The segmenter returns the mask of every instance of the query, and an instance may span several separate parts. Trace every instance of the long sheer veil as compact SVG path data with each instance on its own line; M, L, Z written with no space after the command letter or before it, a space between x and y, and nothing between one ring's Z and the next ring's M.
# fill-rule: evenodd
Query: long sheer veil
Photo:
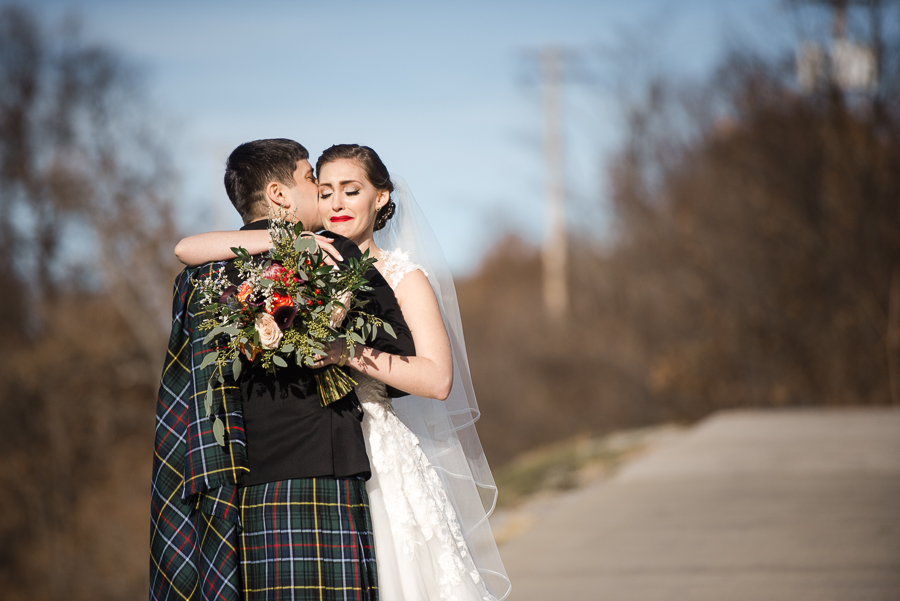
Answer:
M462 529L481 575L499 601L510 594L511 585L497 548L488 519L496 506L497 489L475 428L475 421L480 417L469 369L457 297L451 273L436 237L403 178L391 173L395 213L384 228L374 234L377 247L388 250L400 249L409 253L410 260L425 269L436 296L452 346L454 375L451 393L445 401L409 396L395 399L393 403L396 414L416 435L424 452L440 475L448 495L456 510Z

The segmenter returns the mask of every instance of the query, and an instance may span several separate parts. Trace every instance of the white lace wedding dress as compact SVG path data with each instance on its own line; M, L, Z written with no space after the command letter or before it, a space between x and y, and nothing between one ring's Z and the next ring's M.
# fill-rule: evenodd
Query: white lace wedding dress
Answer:
M492 601L496 598L489 592L471 557L454 509L447 496L440 478L423 451L415 434L397 417L382 382L357 372L353 375L358 380L357 393L364 410L362 428L373 474L367 484L374 535L380 597L381 601ZM382 274L394 290L406 274L419 268L399 251L383 251Z

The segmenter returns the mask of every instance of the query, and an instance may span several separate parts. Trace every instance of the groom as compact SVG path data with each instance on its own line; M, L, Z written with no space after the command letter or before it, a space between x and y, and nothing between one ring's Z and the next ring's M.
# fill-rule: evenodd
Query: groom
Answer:
M151 515L151 599L377 599L377 579L365 483L370 469L361 430L362 410L354 392L326 407L321 407L311 370L294 367L271 374L256 368L244 369L239 382L225 381L214 388L213 412L225 425L226 446L217 445L203 405L212 368L198 369L204 354L214 349L202 345L204 334L198 330L200 305L192 281L222 267L221 263L186 269L176 280L172 334L158 402ZM243 229L266 229L268 216L276 211L293 215L311 230L322 226L317 211L317 187L306 149L291 140L258 140L238 146L228 159L225 178L227 194L245 222ZM366 275L373 290L365 294L366 310L392 324L398 339L381 336L370 344L383 351L404 355L415 354L412 339L389 285L373 267ZM358 248L349 240L329 234L343 260L361 256ZM225 275L234 281L238 276L231 261L224 264Z

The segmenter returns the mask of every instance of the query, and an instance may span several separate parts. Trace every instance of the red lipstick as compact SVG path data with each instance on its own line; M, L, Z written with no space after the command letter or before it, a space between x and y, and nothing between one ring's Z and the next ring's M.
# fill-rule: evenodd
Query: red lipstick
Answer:
M343 215L339 215L341 216L335 216L330 218L331 223L332 222L344 222L353 219L351 216Z

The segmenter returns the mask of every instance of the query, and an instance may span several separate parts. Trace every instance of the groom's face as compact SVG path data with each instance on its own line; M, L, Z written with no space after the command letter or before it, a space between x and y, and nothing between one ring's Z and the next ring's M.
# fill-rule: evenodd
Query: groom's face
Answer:
M316 230L321 229L321 220L318 214L317 204L318 198L318 186L311 166L307 159L301 159L298 163L293 175L294 186L284 190L284 195L291 205L291 211L296 221L302 222L306 230Z

